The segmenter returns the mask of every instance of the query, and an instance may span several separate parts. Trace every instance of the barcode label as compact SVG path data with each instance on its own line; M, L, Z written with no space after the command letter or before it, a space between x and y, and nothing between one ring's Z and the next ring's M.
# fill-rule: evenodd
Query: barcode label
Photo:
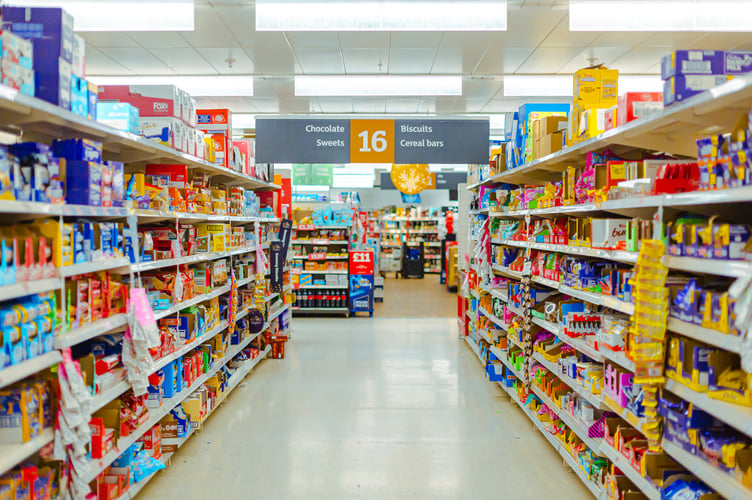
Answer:
M638 101L633 103L633 114L635 118L645 116L660 110L664 107L661 102L645 101Z

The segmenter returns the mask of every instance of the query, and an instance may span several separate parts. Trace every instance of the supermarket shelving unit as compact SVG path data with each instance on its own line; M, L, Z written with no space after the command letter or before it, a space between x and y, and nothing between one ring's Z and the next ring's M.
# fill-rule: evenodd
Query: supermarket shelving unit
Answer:
M411 244L423 242L425 249L425 260L424 273L437 274L441 272L441 242L438 238L439 232L438 225L441 220L441 217L412 217L384 215L378 218L381 241L381 272L399 272L401 268L403 243Z
M88 138L104 144L104 159L123 162L127 165L136 167L148 163L169 163L187 165L189 169L210 174L216 183L236 185L255 190L277 190L279 186L174 150L141 137L106 126L0 85L0 130L22 133L24 141L50 142L62 138ZM85 217L91 220L122 220L131 231L136 231L139 224L162 222L187 224L214 221L238 225L272 225L280 223L280 219L208 214L164 212L126 208L47 204L30 202L0 200L0 211L4 224L46 218L62 221ZM128 259L109 259L56 268L54 277L0 287L0 301L7 301L35 294L58 291L64 300L65 281L77 275L106 270L116 273L137 276L140 272L226 258L232 267L232 259L256 251L257 246L267 250L269 241L263 241L251 246L157 261L131 263ZM87 481L93 480L131 444L137 440L175 406L189 396L209 378L272 326L272 322L291 307L278 302L270 306L267 322L260 333L248 336L232 347L222 359L214 361L209 371L174 397L163 401L161 407L150 409L150 418L127 437L119 440L113 450L104 458L90 460L81 476ZM61 361L61 351L105 334L124 330L129 322L126 314L119 314L74 328L64 325L54 339L54 350L16 365L0 369L0 389L46 370ZM33 455L54 439L52 429L46 429L38 436L25 443L0 445L0 474L6 472ZM186 353L227 328L227 321L222 320L211 330L181 346L173 354L154 360L153 372L182 354ZM228 284L154 314L157 319L179 314L181 310L231 292ZM100 390L94 397L91 411L96 411L131 388L128 382L122 380ZM272 349L269 345L258 357L242 363L233 375L221 402ZM152 476L133 486L127 495L132 498ZM238 281L238 288L255 284L252 276ZM248 315L248 308L237 313L238 319Z
M291 310L298 314L349 314L349 257L351 233L351 225L326 225L298 224L294 229L294 235L291 241L293 266L292 270L295 277L293 281L296 300ZM326 262L327 270L317 269L304 270L308 261L312 267ZM344 232L343 236L333 239L330 232ZM303 275L312 283L301 284L300 280ZM326 248L326 252L313 252L314 247ZM327 238L319 237L326 232Z
M610 148L617 156L643 150L664 152L696 160L697 150L696 139L710 133L730 131L752 106L752 76L742 75L732 81L653 114L638 119L550 155L468 186L469 191L498 183L531 184L561 179L561 172L570 164L583 163L586 153ZM588 204L516 211L475 210L471 215L485 214L492 218L548 218L562 215L583 216L591 215L651 218L660 209L666 217L684 211L706 215L718 215L749 223L749 209L752 205L752 186L712 191L703 191L604 201L599 206ZM691 454L664 437L662 447L665 453L724 497L735 499L751 499L752 491L728 474L697 455ZM651 500L661 498L660 488L641 475L620 452L603 440L590 439L580 423L549 399L534 383L529 388L560 417L595 453L605 457L616 466ZM752 438L752 408L712 398L670 378L662 388ZM748 275L752 270L751 262L701 259L666 255L663 260L669 270L692 274L732 278ZM493 239L491 244L587 257L634 265L638 257L635 252L613 251L533 242ZM741 352L742 338L671 318L666 326L672 334L694 339L733 353ZM549 331L581 353L596 361L610 361L633 373L636 365L621 352L597 349L590 343L567 336L559 325L533 317L533 323ZM597 408L614 411L642 433L642 421L607 396L595 396L536 352L532 357ZM563 444L546 432L535 414L510 386L500 381L501 386L540 430L597 499L606 498L606 489L588 478ZM635 310L633 305L608 296L572 289L554 281L532 276L533 282L592 304L600 305L629 315ZM518 280L522 273L493 265L492 273ZM509 300L496 290L481 287L480 293L489 293L504 300ZM482 312L503 329L505 324L487 311ZM498 357L504 361L505 354L492 347ZM510 370L520 384L523 375Z

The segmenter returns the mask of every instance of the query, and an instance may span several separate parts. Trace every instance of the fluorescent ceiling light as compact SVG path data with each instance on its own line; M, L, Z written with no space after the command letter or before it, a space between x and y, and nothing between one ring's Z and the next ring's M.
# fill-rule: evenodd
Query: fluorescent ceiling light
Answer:
M570 0L569 9L570 31L736 31L745 32L752 31L752 3L746 0Z
M214 76L90 76L89 80L99 85L174 85L193 96L220 96L224 97L233 96L253 96L253 76L222 76L216 75Z
M462 76L415 76L381 75L311 76L301 76L295 76L295 96L429 96L450 95L457 96L462 95Z
M573 96L573 75L509 75L504 77L503 96L531 97L538 96L569 97ZM619 75L619 95L628 92L661 92L663 88L662 80L659 76L647 75Z
M505 31L507 27L507 0L378 0L256 0L256 31Z
M368 174L339 174L335 173L333 177L333 181L332 188L373 188L375 177L374 173Z
M232 121L233 129L255 129L256 116L251 114L235 113L232 116Z
M74 31L193 31L195 27L194 20L194 0L161 0L157 1L139 0L15 0L10 3L26 7L62 7L74 17Z

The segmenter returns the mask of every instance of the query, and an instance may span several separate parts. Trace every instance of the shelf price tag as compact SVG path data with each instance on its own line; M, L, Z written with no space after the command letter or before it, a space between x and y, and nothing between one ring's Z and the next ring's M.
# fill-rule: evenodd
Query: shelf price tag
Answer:
M395 129L394 120L351 120L350 131L350 163L394 163L394 143Z
M316 253L312 253L308 254L308 260L326 260L327 256L327 254L322 252L318 252Z

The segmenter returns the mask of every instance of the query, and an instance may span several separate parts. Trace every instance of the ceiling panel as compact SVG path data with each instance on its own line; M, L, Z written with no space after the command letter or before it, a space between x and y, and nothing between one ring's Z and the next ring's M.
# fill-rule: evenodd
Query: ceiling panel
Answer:
M255 67L253 62L243 50L238 48L200 48L196 49L213 68L220 74L253 74Z
M567 62L572 60L582 49L574 47L563 47L561 48L539 48L534 51L517 70L517 73L554 73L559 71Z
M495 34L498 40L503 42L505 47L537 47L554 29L566 15L566 11L540 7L527 7L520 9L508 9L508 31Z
M638 47L611 62L611 67L625 73L644 73L652 66L661 60L662 57L668 53L668 49L661 47Z
M199 75L209 75L217 73L213 66L207 62L197 50L192 48L173 48L169 49L151 49L150 52L173 70L176 74Z
M288 46L275 46L256 48L246 48L244 49L249 58L255 62L255 69L258 74L271 75L289 75L294 74L300 70L294 57Z
M214 11L224 24L229 31L229 33L241 46L248 47L255 47L257 39L262 35L275 35L281 38L283 33L277 32L263 32L257 33L255 30L255 10L253 5L249 2L245 5L237 6L227 6L223 0L222 4L215 7ZM199 13L197 8L196 14L198 17Z
M153 74L164 75L175 74L170 68L145 49L141 48L109 48L102 51L105 55L116 61L120 62L123 66L137 74L142 74L146 75Z
M280 105L278 99L270 99L258 98L254 97L247 100L256 108L257 112L264 113L280 113Z
M126 33L118 32L83 32L79 34L87 41L87 46L91 46L99 49L106 48L137 48L142 46L133 37Z
M264 81L274 93L273 96L280 98L290 98L295 97L294 90L294 77L282 77L280 78L271 78L264 80Z
M435 74L472 73L494 40L494 34L489 32L445 32L431 72Z
M339 32L338 34L342 48L389 48L389 39L390 33L386 32L351 32Z
M304 73L313 74L343 74L344 68L341 51L337 48L335 49L295 49L295 53Z
M191 46L186 39L179 32L169 31L164 31L162 32L142 32L135 36L139 44L144 47L149 49L154 48L186 48Z
M211 109L219 107L213 98L204 96L205 97L195 97L197 109Z
M336 32L286 32L287 37L295 50L299 49L339 49L339 39Z
M722 50L737 47L750 41L750 33L709 33L701 36L697 36L688 45L680 48L694 49L717 50Z
M195 30L191 32L182 32L182 36L193 46L197 48L209 48L238 47L239 44L223 20L213 8L206 6L202 6L196 5Z
M467 78L463 79L463 95L472 97L473 98L484 99L487 101L491 99L502 89L503 83L503 79L500 77L494 79L488 78L481 79Z
M386 109L386 98L353 97L352 100L352 105L354 113L384 113Z
M593 43L594 45L609 46L624 46L628 48L632 48L645 42L653 33L647 32L601 32Z
M349 74L373 74L386 71L386 66L388 58L388 50L385 48L356 48L352 49L342 49L345 65L345 72Z
M256 107L252 104L250 100L244 97L213 97L213 100L217 108L229 108L235 113L251 113L256 112Z
M421 99L419 98L390 98L386 100L386 113L417 113L420 107Z
M408 48L437 48L441 42L442 32L391 32L391 47Z
M394 74L414 74L429 73L433 64L434 57L436 53L436 49L418 49L392 48L390 51L388 65L388 72Z
M483 112L492 113L503 113L516 111L525 101L521 99L513 97L503 97L499 96L486 104L482 110Z
M592 43L598 36L599 32L573 31L569 31L569 18L567 13L561 20L545 38L539 46L556 48L561 47L585 47Z
M86 52L86 73L90 75L115 75L132 74L134 73L123 66L114 59L107 56L100 51L92 47L87 47Z
M275 99L279 97L279 95L272 82L276 82L279 88L283 92L285 96L290 96L294 95L293 88L293 78L279 78L267 79L260 77L256 77L254 80L254 97L257 97L267 99Z
M535 48L509 47L511 48L503 47L498 44L494 44L486 53L475 69L475 73L481 75L497 75L513 73L518 69L533 52Z
M309 102L307 98L297 97L299 98L292 98L284 99L280 100L279 104L279 108L278 112L282 113L291 114L302 114L309 113L311 108Z
M672 50L686 48L693 41L699 37L698 33L688 32L655 32L648 35L642 45L651 47L655 46L662 47L666 47Z
M463 97L456 100L453 105L452 113L474 113L481 112L488 103L490 99Z
M324 113L353 113L353 103L351 97L318 97L316 100L318 104L318 108Z
M592 63L599 64L603 63L610 67L615 67L612 62L627 53L630 49L623 47L613 47L593 46L587 48L578 54L565 65L559 69L559 73L569 74L573 73L579 69L593 65Z

